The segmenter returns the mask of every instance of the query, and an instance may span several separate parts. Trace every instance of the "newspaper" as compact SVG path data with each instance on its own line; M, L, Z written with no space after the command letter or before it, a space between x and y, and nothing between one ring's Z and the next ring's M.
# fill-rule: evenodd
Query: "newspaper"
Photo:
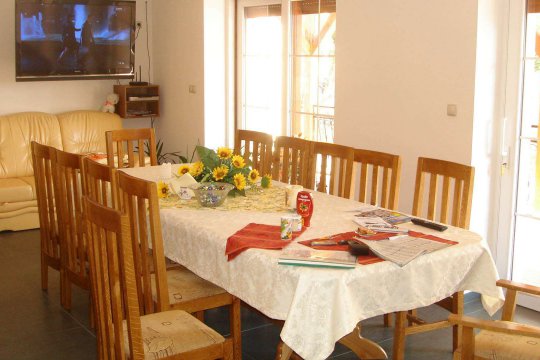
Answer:
M393 239L385 240L373 241L362 239L361 241L367 245L373 253L386 260L393 262L401 267L402 267L419 256L450 246L451 244L404 235Z
M355 217L354 220L355 223L360 226L376 232L404 233L406 233L409 231L406 229L402 229L394 225L390 224L381 218L379 217Z

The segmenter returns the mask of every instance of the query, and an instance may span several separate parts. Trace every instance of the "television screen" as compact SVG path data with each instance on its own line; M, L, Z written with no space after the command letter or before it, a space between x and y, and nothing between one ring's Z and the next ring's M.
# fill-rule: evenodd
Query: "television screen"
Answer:
M16 81L35 80L118 78L132 78L134 74L135 14L135 1L37 0L16 0Z

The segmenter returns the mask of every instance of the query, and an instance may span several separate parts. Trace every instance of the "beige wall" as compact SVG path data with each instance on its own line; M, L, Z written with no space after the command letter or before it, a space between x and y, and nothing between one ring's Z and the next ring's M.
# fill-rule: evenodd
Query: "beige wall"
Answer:
M467 0L444 1L406 0L338 0L338 8L336 50L336 109L335 132L336 142L356 147L376 150L399 154L403 156L400 210L411 211L417 157L424 156L471 164L472 151L473 113L475 83L476 34L477 22L477 1ZM446 112L447 104L458 104L457 117L447 117Z
M155 82L160 85L161 97L161 117L156 121L157 136L164 140L166 151L181 151L186 154L186 146L192 151L198 140L203 144L204 138L204 47L203 0L160 0L153 3L153 58ZM196 93L188 93L189 85L195 85Z
M0 114L5 114L26 111L38 111L54 113L80 109L99 109L104 102L107 94L112 93L114 80L84 80L60 81L15 82L15 1L0 1L0 13L4 15L0 27ZM143 74L147 74L146 45L146 22L136 43L136 62L137 70L140 63L143 67ZM124 126L131 127L148 126L148 120L134 120L124 121ZM137 19L144 19L144 0L137 0ZM149 12L150 10L151 1L149 1ZM127 79L122 81L127 83Z

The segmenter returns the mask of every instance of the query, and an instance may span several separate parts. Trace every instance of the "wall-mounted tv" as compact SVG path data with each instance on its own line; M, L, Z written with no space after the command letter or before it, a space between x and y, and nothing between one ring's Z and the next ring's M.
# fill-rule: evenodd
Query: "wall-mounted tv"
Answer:
M16 0L16 81L23 81L74 79L133 78L134 74L135 48L135 1L49 0Z

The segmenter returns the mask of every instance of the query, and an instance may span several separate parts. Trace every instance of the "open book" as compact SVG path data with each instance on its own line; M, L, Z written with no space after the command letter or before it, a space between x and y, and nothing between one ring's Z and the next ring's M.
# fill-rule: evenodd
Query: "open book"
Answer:
M429 253L453 245L451 244L405 235L391 240L370 241L362 239L361 241L367 245L372 252L383 259L393 262L402 267L423 254Z
M355 256L353 256L347 252L341 251L317 250L308 248L304 249L299 249L295 248L293 249L285 249L279 258L278 263L285 265L307 266L318 267L341 268L353 268L356 266L357 260Z

